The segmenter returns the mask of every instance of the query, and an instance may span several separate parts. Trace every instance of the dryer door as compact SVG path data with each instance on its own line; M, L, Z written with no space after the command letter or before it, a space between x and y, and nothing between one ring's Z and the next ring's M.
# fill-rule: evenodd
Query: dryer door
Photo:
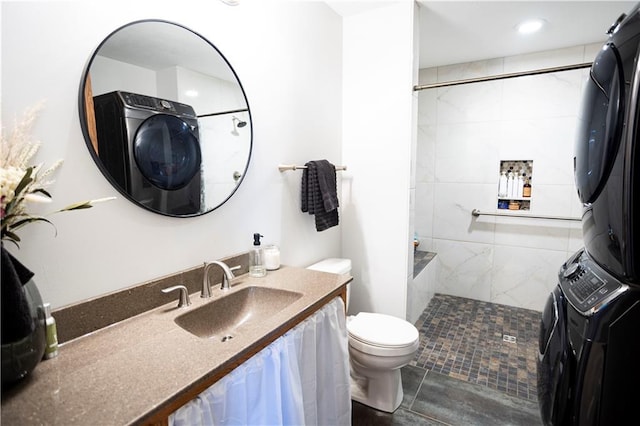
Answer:
M552 425L567 424L570 408L571 392L570 388L572 369L566 330L567 325L565 308L566 304L561 290L558 285L549 296L543 312L540 325L539 346L537 365L537 386L539 406L542 420L544 425Z
M617 151L620 144L624 111L624 79L621 58L614 44L608 42L597 56L590 70L590 75L583 95L582 108L575 149L574 166L576 185L580 199L584 203L593 203L604 187L612 169Z
M198 139L190 125L176 116L163 114L157 114L147 119L141 124L136 133L133 146L133 152L136 164L144 177L155 186L164 190L171 191L178 190L188 185L195 176L199 175L201 163L201 151Z

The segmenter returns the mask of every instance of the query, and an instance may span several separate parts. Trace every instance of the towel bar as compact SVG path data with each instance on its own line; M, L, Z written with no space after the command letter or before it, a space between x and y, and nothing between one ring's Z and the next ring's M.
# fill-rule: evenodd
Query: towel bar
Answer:
M282 164L278 166L279 171L282 172L291 170L306 169L307 169L307 166L291 165L284 165ZM347 170L347 166L335 166L336 171L342 171Z

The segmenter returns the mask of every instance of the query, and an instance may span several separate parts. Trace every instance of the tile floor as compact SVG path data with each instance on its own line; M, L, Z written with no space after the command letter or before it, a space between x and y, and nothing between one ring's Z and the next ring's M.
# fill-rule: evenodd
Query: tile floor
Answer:
M540 312L447 295L436 294L415 325L420 332L420 346L412 364L439 373L504 392L510 395L533 401L537 401L536 382L536 363ZM505 337L515 337L515 342L505 341Z
M392 414L377 411L353 401L352 422L353 426L366 425L513 425L524 426L541 424L536 394L536 377L535 362L539 316L538 312L462 298L437 294L416 323L420 333L420 345L414 361L402 369L404 399L399 409ZM516 343L503 341L503 334L516 337Z

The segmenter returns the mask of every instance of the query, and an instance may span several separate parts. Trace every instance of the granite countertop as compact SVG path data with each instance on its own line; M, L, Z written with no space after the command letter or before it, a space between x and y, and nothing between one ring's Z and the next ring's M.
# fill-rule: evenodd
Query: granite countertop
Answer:
M192 304L187 308L177 308L177 291L175 301L60 345L58 357L40 363L28 378L2 395L1 418L5 425L30 424L72 425L107 424L127 425L146 422L179 399L233 368L239 359L282 334L293 325L292 321L319 308L318 303L351 281L350 275L338 275L298 268L282 266L278 271L270 271L264 278L252 278L245 274L235 279L230 292L222 292L217 285L212 285L212 299L201 299L198 292L190 295ZM232 339L225 342L197 337L178 326L174 321L175 317L232 292L252 285L277 288L300 292L303 296L285 308L260 321L245 325Z

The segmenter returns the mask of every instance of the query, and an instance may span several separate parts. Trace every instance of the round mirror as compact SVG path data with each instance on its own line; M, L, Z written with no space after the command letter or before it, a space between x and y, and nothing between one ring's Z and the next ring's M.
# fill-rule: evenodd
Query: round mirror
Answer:
M153 212L176 217L200 215L211 211L226 202L238 188L248 167L252 145L251 115L245 93L235 71L216 47L197 33L174 23L158 20L145 20L130 23L111 33L97 48L87 66L81 82L79 101L80 119L86 143L98 167L120 193L135 203Z

